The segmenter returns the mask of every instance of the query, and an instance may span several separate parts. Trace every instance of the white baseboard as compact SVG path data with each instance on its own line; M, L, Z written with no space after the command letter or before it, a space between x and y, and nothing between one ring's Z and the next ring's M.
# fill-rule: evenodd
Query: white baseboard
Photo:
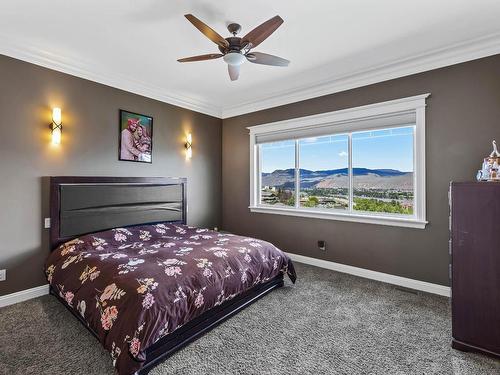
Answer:
M336 271L383 282L400 286L407 288L426 292L443 296L450 297L451 293L450 287L402 277L365 269L347 265L324 260L309 257L290 253L287 253L291 259L297 262L315 266Z
M41 296L45 295L49 293L49 284L44 285L25 290L10 294L2 296L0 296L0 308L24 301Z

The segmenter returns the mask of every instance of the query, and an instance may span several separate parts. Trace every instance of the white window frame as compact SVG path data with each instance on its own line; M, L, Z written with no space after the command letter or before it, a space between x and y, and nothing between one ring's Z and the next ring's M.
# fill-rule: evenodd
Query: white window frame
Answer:
M426 218L425 123L425 115L426 99L430 93L420 95L320 114L249 127L250 139L250 203L249 208L251 212L316 218L405 227L424 229L427 223ZM299 159L298 155L299 149L296 144L295 173L295 181L296 207L273 206L260 204L260 178L261 162L259 158L259 146L256 141L257 137L293 131L306 131L311 129L328 127L334 129L331 135L366 130L376 130L377 128L364 128L358 121L382 118L387 116L414 112L415 116L414 153L414 214L410 219L405 215L391 215L380 213L351 212L345 213L338 210L314 209L300 207L296 196L300 194L297 184L299 183L297 176ZM349 149L349 167L352 166L352 149ZM352 180L350 186L350 205L352 205ZM353 142L349 142L351 148Z

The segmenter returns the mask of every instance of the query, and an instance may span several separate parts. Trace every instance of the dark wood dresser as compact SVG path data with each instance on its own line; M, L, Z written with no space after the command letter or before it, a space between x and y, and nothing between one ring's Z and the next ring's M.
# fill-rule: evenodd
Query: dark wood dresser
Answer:
M453 337L452 344L453 348L465 351L477 351L492 355L500 358L500 183L486 182L473 182L457 183L453 182L450 186L450 234L452 297L452 331Z

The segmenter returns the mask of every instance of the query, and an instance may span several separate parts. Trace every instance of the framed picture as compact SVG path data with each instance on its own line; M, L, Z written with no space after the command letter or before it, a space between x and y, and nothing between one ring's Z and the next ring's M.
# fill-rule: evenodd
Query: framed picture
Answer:
M124 110L119 110L119 140L119 160L147 163L152 163L153 129L153 118L148 116L131 112Z

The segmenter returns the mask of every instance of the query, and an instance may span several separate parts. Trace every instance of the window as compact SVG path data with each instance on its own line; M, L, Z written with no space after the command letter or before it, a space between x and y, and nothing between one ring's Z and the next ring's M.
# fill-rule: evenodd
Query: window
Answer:
M251 185L250 208L253 212L269 213L421 228L425 226L425 103L426 94L419 96L269 124L250 127L251 165Z
M349 206L348 155L348 135L342 134L315 138L308 138L299 140L298 143L300 159L300 207L332 209L347 210Z
M409 216L413 215L414 197L413 169L414 163L414 126L352 133L353 187L353 209L357 211L374 212L406 215Z
M280 206L295 206L295 143L292 141L285 141L281 142L267 143L260 146L261 174L261 204Z

